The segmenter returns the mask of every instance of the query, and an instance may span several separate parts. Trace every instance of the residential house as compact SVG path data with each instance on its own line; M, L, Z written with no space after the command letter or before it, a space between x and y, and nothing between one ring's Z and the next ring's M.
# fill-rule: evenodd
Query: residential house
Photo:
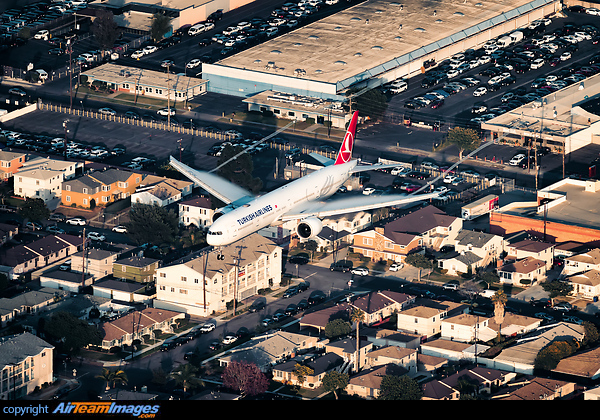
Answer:
M297 357L288 360L282 363L275 365L272 370L273 380L279 382L291 385L296 385L304 388L315 389L321 386L323 377L330 371L339 371L344 362L342 357L334 353L326 353L320 356L312 356L307 358ZM300 382L294 372L297 364L304 366L312 370L312 373L304 377L302 382Z
M473 342L476 340L485 342L491 339L495 338L496 334L491 330L487 328L489 322L489 318L476 316L471 314L463 313L454 316L448 317L442 320L441 325L441 338L455 341L466 342Z
M161 177L154 175L146 175L131 197L131 202L150 205L157 205L163 207L179 201L183 198L191 194L194 183L186 180L171 179L166 177Z
M474 385L475 390L474 394L480 394L482 393L491 394L495 389L505 385L511 381L516 377L516 373L512 372L507 372L499 370L488 368L484 366L475 366L463 369L439 381L454 389L460 389L462 380Z
M199 228L206 229L212 224L214 214L214 210L212 207L212 200L208 197L202 196L185 200L179 203L179 224L185 226L194 225Z
M358 355L357 354L357 342L356 338L344 338L330 342L325 345L325 352L332 352L341 356L344 360L344 367L342 367L342 371L349 369L355 372L360 371L367 363L367 353L373 350L373 345L371 342L364 340L360 340ZM358 357L358 367L357 364L357 355Z
M19 230L18 226L10 224L2 223L0 223L0 246L4 245L5 244L9 241L13 239L13 237L17 235Z
M416 297L402 293L387 291L375 291L357 296L349 302L351 307L361 310L364 314L366 318L362 321L366 325L372 325L389 317L393 314L402 310L415 302Z
M268 288L277 289L281 281L281 248L259 234L253 234L221 249L225 259L217 259L217 252L197 253L169 265L158 268L155 277L157 296L153 306L180 311L193 315L207 316L213 313L226 310L227 303L234 299L240 301L256 295L260 290Z
M528 374L533 374L535 358L541 349L547 346L556 340L564 340L573 339L577 341L581 341L585 334L584 326L575 324L562 322L559 322L540 332L540 334L530 340L524 340L502 350L493 360L493 367L497 369L513 371Z
M513 285L520 287L528 287L536 284L546 279L547 269L547 265L545 261L529 256L519 260L506 263L496 269L498 275L501 283Z
M117 278L128 280L141 283L149 283L153 281L156 269L159 267L161 260L137 256L133 256L119 259L113 263L113 275Z
M418 351L414 349L403 348L395 346L385 346L371 351L372 352L367 353L367 363L366 367L372 367L390 364L395 364L403 367L411 374L416 374L417 370L417 359Z
M47 384L54 383L53 358L54 347L45 341L29 332L25 333L0 337L0 367L1 371L0 382L0 400L13 400L22 399L27 395Z
M102 248L87 248L71 256L71 270L76 272L90 274L95 280L113 274L113 266L114 262L123 257L129 252L135 248L128 245L121 244L113 246L106 246Z
M77 169L84 167L82 162L58 160L40 157L36 157L25 163L14 176L14 187L15 195L27 198L40 198L46 203L61 196L62 190L62 183L66 180L75 178Z
M468 310L468 306L460 303L456 303L448 301L436 301L425 299L421 299L413 305L401 311L397 314L397 326L398 330L405 331L423 336L423 338L431 337L441 333L441 323L444 318L460 313L464 313Z
M133 194L142 181L142 175L137 173L115 169L110 169L103 171L95 171L77 178L63 182L61 200L61 205L88 208L99 206L105 206L120 199L126 198Z
M592 349L578 352L571 356L566 357L560 360L558 364L552 371L553 373L557 373L573 377L574 381L579 382L589 383L600 378L600 346Z
M140 311L131 312L113 321L101 323L99 329L103 336L101 346L104 349L108 350L114 347L121 347L132 344L134 340L139 340L144 344L146 337L153 338L156 330L165 333L172 333L177 326L180 319L185 319L185 314L161 309L151 308L147 308Z
M595 248L590 250L586 251L564 258L564 266L561 272L561 276L566 276L591 270L596 270L600 271L600 248Z
M32 315L47 310L49 306L53 304L64 295L55 292L56 290L45 288L38 290L25 292L9 298L0 298L0 309L6 311L3 321L9 321L14 319L19 316Z
M363 398L370 399L377 399L380 394L381 380L388 375L401 376L406 374L406 370L402 367L398 365L391 363L390 364L378 366L366 369L351 377L345 391L350 395L356 395Z
M578 296L584 298L591 299L600 296L600 270L596 269L592 269L587 271L575 273L562 278L562 281L570 284L573 288L571 295Z
M460 392L441 381L435 379L430 381L423 383L421 387L422 391L422 400L446 401L447 400L460 400Z
M84 239L76 236L65 234L59 234L55 235L49 235L39 239L31 243L14 247L3 251L0 257L4 265L12 267L15 274L20 274L32 271L43 267L70 256L83 248Z
M231 362L243 362L256 364L262 372L266 372L270 371L274 365L295 356L300 352L304 352L315 349L319 343L319 337L283 331L276 331L276 332L253 337L247 342L237 346L219 357L219 362L220 366L225 367Z
M147 285L136 282L119 280L106 277L95 282L92 286L94 296L102 297L116 300L121 302L150 304L153 296L147 293Z
M12 152L8 151L0 150L0 177L3 182L13 176L23 165L26 161L26 154L21 152Z
M361 327L360 331L362 335L366 336L367 340L373 343L375 347L393 346L410 349L418 349L420 345L421 335L409 333L403 331L399 331L382 328L365 328Z
M446 274L456 276L460 276L469 273L474 273L476 269L484 266L484 258L470 251L462 251L460 252L453 252L447 255L441 256L438 260L438 267L441 269L446 270Z
M528 239L524 239L513 243L505 244L505 250L507 254L506 259L519 260L529 257L531 257L544 262L548 271L552 268L554 255L554 244L538 241Z
M474 361L480 355L489 349L491 347L478 343L466 343L458 341L454 341L440 338L421 343L421 353L428 356L433 356L443 358L452 361L458 361L467 360ZM501 368L496 366L496 368L501 369Z
M317 330L319 334L323 331L329 322L336 319L341 319L349 321L350 305L345 302L341 304L311 311L304 314L299 320L299 326L301 329L306 328L313 328Z
M80 273L70 271L58 270L52 270L43 273L40 277L40 285L44 287L68 291L74 293L80 293L83 288L92 285L93 277L88 274L83 275Z
M511 391L504 395L498 395L494 397L501 401L521 401L530 400L534 401L547 400L553 400L561 398L565 398L574 395L576 383L565 381L546 378L534 377L532 378L526 378L519 383L515 387L511 387Z
M354 251L370 258L374 261L385 260L392 260L398 262L403 262L405 257L411 252L415 252L423 248L438 249L445 244L454 244L456 236L462 227L462 219L448 215L434 206L430 205L421 208L405 216L388 223L383 226L355 234L352 247Z

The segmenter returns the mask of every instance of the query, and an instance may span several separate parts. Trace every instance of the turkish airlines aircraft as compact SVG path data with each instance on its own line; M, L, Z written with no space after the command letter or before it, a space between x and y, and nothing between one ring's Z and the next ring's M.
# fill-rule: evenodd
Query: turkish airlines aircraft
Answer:
M355 173L382 168L395 165L380 165L358 166L358 161L352 158L358 115L355 111L335 161L325 158L318 154L313 154L318 158L329 161L329 165L258 197L238 186L212 173L195 170L171 157L169 164L228 205L215 211L213 222L208 231L207 241L210 246L226 246L251 234L265 227L278 225L285 221L298 220L297 233L301 238L306 239L318 235L323 228L321 218L342 214L390 206L395 206L437 197L439 193L412 195L400 194L376 196L355 196L333 200L326 200Z

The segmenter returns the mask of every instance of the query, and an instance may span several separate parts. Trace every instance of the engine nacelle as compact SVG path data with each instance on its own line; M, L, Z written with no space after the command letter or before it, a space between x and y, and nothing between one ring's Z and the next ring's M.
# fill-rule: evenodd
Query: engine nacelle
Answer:
M225 214L230 212L235 209L231 206L229 205L215 210L213 215L212 220L213 223L219 218Z
M311 217L302 220L298 223L297 232L302 239L306 239L314 237L320 233L323 227L321 220L315 217Z

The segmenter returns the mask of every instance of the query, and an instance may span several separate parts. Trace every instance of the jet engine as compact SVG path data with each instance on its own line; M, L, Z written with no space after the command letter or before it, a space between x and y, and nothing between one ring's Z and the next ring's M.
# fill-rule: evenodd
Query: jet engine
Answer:
M225 214L230 212L235 209L234 208L234 207L230 205L228 205L221 208L215 210L213 215L212 220L213 223L219 218Z
M299 236L303 239L307 239L318 235L321 231L323 227L322 223L320 219L314 217L310 217L302 220L298 223L297 232Z

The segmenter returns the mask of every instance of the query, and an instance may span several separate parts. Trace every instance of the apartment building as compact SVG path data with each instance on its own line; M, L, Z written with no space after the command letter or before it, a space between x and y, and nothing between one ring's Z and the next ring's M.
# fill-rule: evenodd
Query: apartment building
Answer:
M51 384L53 380L53 355L54 347L40 338L30 333L26 332L21 334L7 336L0 338L0 367L1 371L0 382L0 400L12 400L21 399L46 383Z
M68 181L63 182L61 198L61 204L65 206L72 206L76 207L89 208L97 206L105 206L118 200L126 198L132 195L140 184L142 180L142 175L137 173L115 169L110 169L103 171L96 171Z
M453 244L458 233L462 228L462 219L448 215L434 206L428 205L389 223L382 227L378 227L355 234L352 247L354 251L370 258L374 261L385 260L392 260L401 263L407 255L422 248L438 249L447 244Z
M224 260L218 260L215 252L197 254L156 270L155 280L157 292L154 307L183 312L193 315L205 316L226 310L226 304L234 299L238 302L256 295L259 290L269 288L278 289L281 279L281 248L268 239L258 234L254 234L222 249Z
M0 180L5 181L11 177L22 167L26 160L26 154L21 152L13 152L1 150L0 153Z
M212 209L212 202L210 198L202 196L185 200L179 203L179 224L185 226L195 225L196 227L206 229L211 225L214 213L214 209Z
M51 159L40 157L36 157L24 164L14 176L14 187L15 195L27 198L40 198L46 203L53 199L60 197L62 192L62 183L66 180L71 179L76 176L77 169L83 167L83 163Z

